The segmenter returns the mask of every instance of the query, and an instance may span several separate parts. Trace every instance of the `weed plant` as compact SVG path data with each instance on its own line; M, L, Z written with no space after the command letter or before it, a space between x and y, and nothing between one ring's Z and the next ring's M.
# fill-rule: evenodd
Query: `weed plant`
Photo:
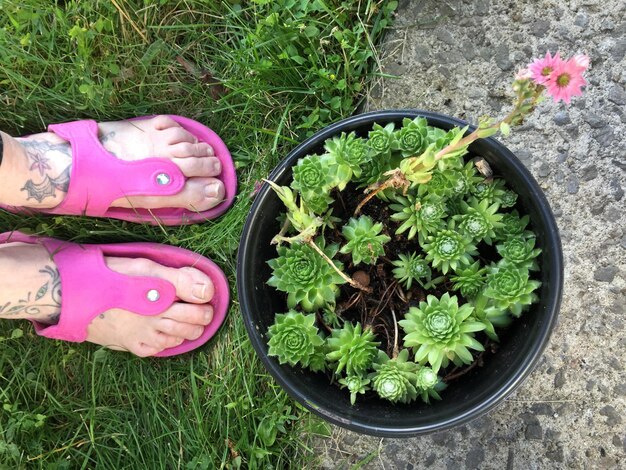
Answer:
M79 242L149 241L175 244L210 257L227 272L236 299L234 274L239 237L255 185L293 145L312 132L354 111L372 74L375 43L387 25L396 3L377 0L357 2L333 0L172 1L82 1L6 0L0 3L0 129L13 135L40 132L47 124L83 118L111 120L158 113L182 114L210 125L227 143L237 163L240 193L234 206L223 218L183 228L136 225L120 221L74 217L24 217L0 212L0 230L17 229ZM220 333L206 346L193 353L170 359L139 359L86 344L79 345L40 339L26 323L0 323L0 464L12 468L173 468L196 469L229 468L301 468L310 450L302 437L325 429L287 397L262 369L246 336L236 300Z

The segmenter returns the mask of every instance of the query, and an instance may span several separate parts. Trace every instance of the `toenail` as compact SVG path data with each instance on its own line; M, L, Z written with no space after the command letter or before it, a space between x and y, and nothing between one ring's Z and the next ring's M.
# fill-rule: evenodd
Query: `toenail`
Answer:
M207 310L204 315L205 322L208 323L212 320L213 314L212 310Z
M204 300L206 299L206 295L207 285L202 283L197 283L193 285L192 292L193 296L197 298L197 299Z
M195 334L196 332L195 336L196 338L200 337L203 333L204 332L204 328L197 328Z
M205 193L207 197L211 198L215 198L219 193L219 184L217 181L206 186Z
M207 155L209 156L213 156L215 155L214 150L211 146L208 146L207 149Z
M212 163L211 164L211 169L213 173L217 173L221 172L221 163L218 159L214 159Z

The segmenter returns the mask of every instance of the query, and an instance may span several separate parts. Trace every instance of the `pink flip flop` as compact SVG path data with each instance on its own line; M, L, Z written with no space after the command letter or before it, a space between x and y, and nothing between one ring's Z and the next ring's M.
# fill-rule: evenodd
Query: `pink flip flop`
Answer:
M72 167L68 191L63 202L53 209L35 210L47 214L80 215L115 218L135 222L169 225L181 225L201 222L217 217L226 211L233 203L237 187L235 168L229 151L219 136L209 128L198 122L182 116L168 115L199 140L211 145L222 166L222 171L218 178L223 181L225 188L225 199L212 209L200 213L180 208L144 209L110 208L111 203L116 199L128 196L168 196L176 194L183 188L186 178L174 163L165 158L153 157L135 161L123 161L109 153L99 141L97 121L85 120L50 125L47 131L52 132L71 143L73 156ZM24 212L22 208L4 207L11 211ZM147 119L154 116L143 116L131 120Z
M213 299L209 302L214 311L213 318L199 338L193 341L185 340L181 345L162 351L154 356L163 357L185 353L205 344L216 332L225 319L230 299L227 279L219 267L207 258L184 249L155 243L133 243L80 245L48 238L26 235L19 232L0 233L0 244L15 242L43 245L51 255L58 269L61 280L62 299L61 312L58 325L47 325L32 320L37 334L50 338L82 343L86 339L88 326L95 317L108 309L117 308L148 316L157 315L169 308L176 299L175 287L168 281L160 278L122 275L109 269L102 257L107 256L150 259L162 265L177 268L191 266L207 274L214 284L215 292Z

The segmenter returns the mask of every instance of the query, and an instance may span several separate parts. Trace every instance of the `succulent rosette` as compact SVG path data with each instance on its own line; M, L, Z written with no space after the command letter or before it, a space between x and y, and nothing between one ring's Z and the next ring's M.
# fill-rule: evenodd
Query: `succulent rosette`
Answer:
M496 231L497 238L500 240L504 240L524 234L527 226L530 220L529 216L527 215L520 217L517 210L513 210L512 212L506 213L502 216L501 223L502 224Z
M331 171L331 166L328 158L316 156L308 156L298 161L297 165L293 168L293 178L292 188L299 192L307 208L320 215L324 214L333 200L329 193L334 181Z
M291 310L285 314L277 314L275 323L268 328L269 344L268 356L277 356L281 364L287 363L294 367L297 363L306 368L324 342L322 338L318 335L318 329L315 325L315 314L305 315L301 313Z
M472 257L478 255L478 251L470 238L454 230L454 225L452 220L447 229L441 230L433 235L426 237L426 242L421 245L426 253L426 260L431 262L432 266L440 270L445 275L450 269L456 270L461 266L470 264L474 261Z
M396 139L396 146L400 151L403 157L408 157L420 154L425 148L428 143L428 130L427 119L420 117L418 117L412 120L408 118L404 118L402 124L402 128L395 133Z
M353 325L347 321L341 329L334 329L330 337L327 338L326 345L327 352L326 359L335 369L335 373L339 375L344 369L346 376L363 376L371 366L377 354L377 348L380 343L376 341L374 333L368 328L363 329L360 323Z
M399 235L409 230L407 237L408 240L413 239L417 233L421 242L429 234L434 233L445 226L444 221L446 214L446 206L438 197L427 197L421 200L409 193L405 196L396 195L393 199L397 202L390 205L390 209L395 212L390 217L393 221L401 222L395 233Z
M416 387L418 391L418 394L425 403L430 403L430 398L433 398L437 400L441 400L441 396L438 393L446 388L446 384L440 380L439 376L434 372L432 368L425 366L421 366L416 373Z
M416 399L418 392L416 387L417 377L416 372L419 366L413 362L408 360L408 350L405 349L400 352L396 358L390 359L384 352L380 351L376 362L373 366L375 371L369 377L372 381L372 388L377 392L379 396L392 402L408 403Z
M477 261L466 267L457 269L455 275L451 276L450 279L453 283L453 288L460 291L461 295L467 299L475 298L480 292L485 284L487 268L481 266L480 262Z
M534 248L536 239L534 236L527 238L520 236L510 238L503 243L496 246L498 252L507 263L523 269L536 270L540 269L536 260L542 249Z
M351 253L353 262L355 265L363 262L369 264L374 264L380 255L384 255L384 249L383 245L391 239L389 236L379 234L383 229L382 223L374 223L370 216L362 216L357 219L351 218L346 225L343 226L342 233L348 242L341 248L340 252L345 254Z
M429 363L435 373L442 367L447 367L450 360L457 365L470 364L474 359L469 349L484 351L484 346L474 338L474 332L485 330L485 325L472 318L473 307L467 303L459 307L457 297L444 293L439 300L433 295L427 296L427 302L420 302L419 307L411 307L403 319L398 322L406 334L404 338L404 347L413 348L415 355L415 360L421 364Z
M493 299L496 306L501 309L508 309L515 317L519 317L524 309L538 299L534 291L542 285L540 281L531 280L527 269L520 268L505 262L501 262L496 266L492 267L487 277L487 283L483 294L488 298Z
M343 387L347 388L350 393L350 400L352 405L356 403L357 394L365 394L366 391L370 389L370 379L359 376L353 376L355 375L343 378L338 381Z
M510 208L514 206L516 204L518 197L517 193L511 190L505 190L504 193L500 198L500 207L505 208Z
M432 273L431 269L427 261L414 252L407 255L405 254L399 254L399 259L391 263L396 266L392 271L395 278L409 290L411 287L414 280L423 286L424 284L420 280L426 280L426 283L430 282Z
M453 219L460 222L458 228L477 242L484 241L491 246L492 239L496 238L496 233L494 229L496 229L502 226L502 215L498 213L499 205L496 203L490 204L487 199L479 200L475 198L471 198L469 203L462 201L461 206L462 213L454 216Z
M289 308L294 308L299 305L306 311L313 311L323 306L327 303L334 303L338 290L338 286L346 281L312 248L305 244L295 243L289 247L283 246L277 247L278 257L267 262L273 271L267 283L271 286L288 293L287 304ZM335 255L338 249L338 245L330 245L324 248L323 239L318 239L316 243L330 259ZM342 269L342 264L337 261L336 265Z
M371 159L371 154L365 140L356 136L354 132L347 134L343 133L338 137L334 137L327 140L324 147L327 152L327 158L334 163L332 170L334 177L333 185L342 191L354 175L358 179L361 175L361 169L364 164Z
M368 133L369 140L368 138L367 144L373 154L373 158L375 158L379 155L389 155L392 149L396 144L396 137L394 131L395 126L393 122L383 127L377 124L373 124L373 130Z

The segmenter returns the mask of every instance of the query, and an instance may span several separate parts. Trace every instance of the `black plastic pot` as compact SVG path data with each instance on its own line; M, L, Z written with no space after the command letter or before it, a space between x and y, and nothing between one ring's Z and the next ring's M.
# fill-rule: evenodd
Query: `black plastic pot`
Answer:
M376 398L359 397L354 407L350 404L348 392L329 382L325 375L278 364L276 358L267 356L267 329L274 321L275 314L287 312L284 295L265 284L271 273L266 261L277 256L274 246L270 246L270 241L280 228L276 218L285 207L266 184L258 192L245 224L239 248L237 271L239 299L245 324L253 346L269 372L292 397L324 419L357 432L386 437L406 437L443 430L465 423L489 411L521 384L535 366L548 342L550 334L556 322L562 293L563 271L562 251L557 226L547 201L537 183L521 162L506 148L494 139L481 139L470 146L470 154L482 156L490 163L496 174L505 178L509 187L519 194L519 203L531 219L532 229L537 233L537 244L542 250L540 261L542 286L538 293L540 301L523 314L501 337L501 346L496 354L486 355L484 366L475 368L461 378L452 382L442 394L442 400L426 405L418 401L408 405L395 404ZM424 116L431 125L446 129L467 124L463 121L439 114L417 110L390 110L357 115L329 126L299 145L276 168L268 178L282 185L288 185L292 177L291 166L307 154L322 153L324 140L339 133L353 131L365 137L375 123L384 124L394 121L399 128L404 117Z

